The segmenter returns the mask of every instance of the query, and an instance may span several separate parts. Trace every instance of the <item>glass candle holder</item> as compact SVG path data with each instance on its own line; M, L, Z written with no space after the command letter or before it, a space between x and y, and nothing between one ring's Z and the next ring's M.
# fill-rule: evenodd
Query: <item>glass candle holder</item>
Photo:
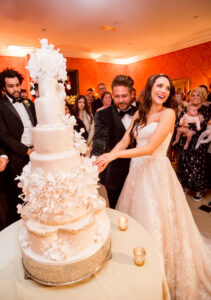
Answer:
M144 248L142 247L137 247L133 249L134 255L134 263L139 266L142 266L144 264L145 260L146 252Z
M123 231L127 230L128 226L128 218L125 216L121 216L118 218L118 222L119 230Z

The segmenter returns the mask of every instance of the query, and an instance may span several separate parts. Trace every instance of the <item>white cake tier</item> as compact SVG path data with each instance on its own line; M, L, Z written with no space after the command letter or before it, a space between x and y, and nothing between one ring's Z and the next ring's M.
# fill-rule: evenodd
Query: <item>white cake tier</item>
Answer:
M45 126L49 126L53 127L58 126L63 126L64 122L62 118L65 116L64 101L60 96L56 96L50 95L47 97L42 97L38 98L35 102L35 106L37 118L38 125Z
M68 126L64 125L65 126L53 127L44 127L38 126L33 128L32 132L33 136L33 140L35 152L38 154L54 154L59 153L73 149L73 130L72 126Z
M110 224L109 219L104 209L96 213L94 211L78 221L64 225L54 226L50 226L42 224L37 221L32 219L24 221L24 225L20 234L19 239L21 243L21 247L27 255L36 260L41 261L44 263L56 262L63 263L67 261L71 262L79 260L87 256L101 245L107 238L110 232Z
M66 173L70 172L73 168L78 167L80 166L81 162L80 154L74 149L73 149L69 151L56 154L41 155L35 152L34 150L30 156L31 165L31 169L32 173L35 169L42 169L45 174L49 173L60 172Z

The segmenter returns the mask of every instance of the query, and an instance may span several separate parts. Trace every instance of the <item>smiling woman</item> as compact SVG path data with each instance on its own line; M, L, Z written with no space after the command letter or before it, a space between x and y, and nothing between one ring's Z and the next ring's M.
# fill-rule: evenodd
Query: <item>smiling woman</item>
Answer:
M204 191L209 187L208 178L208 169L207 154L208 144L201 144L199 148L196 149L196 146L198 139L202 132L206 130L206 126L210 118L209 108L202 104L205 100L202 92L200 88L196 88L191 91L190 98L190 104L194 105L198 110L198 115L200 119L200 130L197 130L196 124L188 124L188 129L195 132L188 147L183 148L186 143L187 138L186 136L182 136L177 146L175 147L179 149L178 166L178 176L181 183L185 189L191 189L194 193L194 201L201 201ZM181 119L187 112L187 108L184 108L180 115L176 124L176 128L178 128Z

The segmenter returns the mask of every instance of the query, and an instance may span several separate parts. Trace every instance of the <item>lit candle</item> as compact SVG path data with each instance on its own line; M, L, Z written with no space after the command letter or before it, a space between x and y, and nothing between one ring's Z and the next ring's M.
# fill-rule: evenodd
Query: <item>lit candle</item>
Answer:
M127 230L128 226L128 218L125 216L121 216L118 218L118 222L119 228L122 232L123 231Z
M146 251L145 250L143 247L137 247L133 249L134 255L134 263L139 266L142 266L144 264L145 260Z

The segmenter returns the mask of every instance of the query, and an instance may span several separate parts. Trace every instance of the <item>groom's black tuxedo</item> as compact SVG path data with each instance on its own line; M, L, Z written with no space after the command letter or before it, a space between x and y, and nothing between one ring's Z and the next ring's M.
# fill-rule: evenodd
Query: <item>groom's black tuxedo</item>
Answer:
M122 122L117 109L113 103L111 106L103 110L96 112L95 117L95 129L93 145L92 151L92 155L98 156L106 152L111 151L114 147L122 138L125 134L126 130ZM118 159L113 161L107 166L106 170L101 173L100 176L101 183L106 187L111 208L114 208L118 199L120 193L129 170L130 159ZM137 108L135 107L131 107L133 114L136 112Z
M11 169L14 176L19 174L21 171L28 158L27 153L28 147L21 142L22 135L24 130L24 127L21 119L19 115L14 107L5 95L0 101L0 142L6 152L9 159L8 168ZM29 99L27 104L23 103L24 106L34 127L36 124L36 118L34 104Z

